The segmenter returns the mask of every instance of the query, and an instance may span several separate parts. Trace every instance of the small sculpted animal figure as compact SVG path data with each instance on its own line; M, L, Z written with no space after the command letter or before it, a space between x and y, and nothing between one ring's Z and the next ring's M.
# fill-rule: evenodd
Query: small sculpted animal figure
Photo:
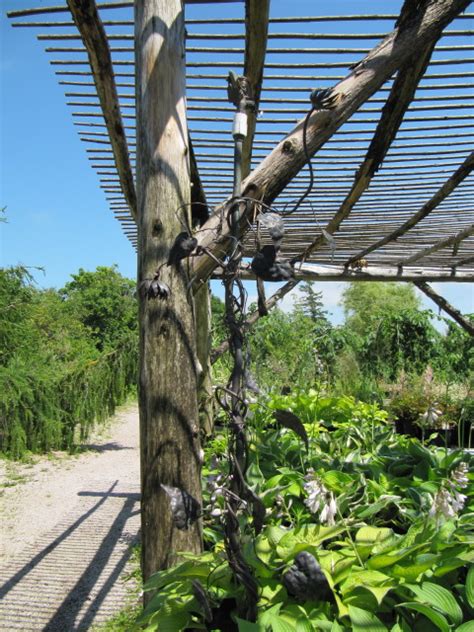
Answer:
M266 245L256 253L251 263L251 268L257 277L265 281L274 282L287 281L294 277L294 268L291 262L277 259L277 251L274 245Z
M189 233L184 231L178 234L170 251L167 263L168 267L172 265L177 266L180 261L188 257L195 249L198 243L196 238L192 237Z
M302 601L310 599L322 601L332 601L332 594L329 584L316 559L308 551L301 551L296 556L293 564L284 574L282 580L285 587L289 593Z

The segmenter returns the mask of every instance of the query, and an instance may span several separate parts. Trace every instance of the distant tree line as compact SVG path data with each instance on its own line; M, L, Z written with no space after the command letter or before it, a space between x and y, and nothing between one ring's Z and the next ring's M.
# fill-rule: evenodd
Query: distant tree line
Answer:
M474 340L450 319L444 319L423 307L412 285L397 283L349 283L341 296L345 319L342 325L336 326L331 323L324 308L322 296L313 283L301 283L292 310L273 309L267 317L259 319L249 334L249 350L252 375L262 391L276 393L287 390L316 388L338 395L352 395L366 402L377 402L397 411L398 416L408 415L413 422L436 401L454 423L463 415L467 418L474 415L472 391L474 370ZM223 332L221 324L223 308L219 299L213 297L214 333L216 343L222 340ZM440 332L432 323L437 319L444 322L444 333ZM226 366L224 358L217 367L217 379ZM428 388L426 374L431 376Z
M62 289L38 289L29 270L21 266L0 269L0 451L17 459L27 451L45 451L53 449L72 449L77 442L85 439L94 423L109 416L135 387L137 359L137 310L134 282L121 276L115 267L98 267L93 273L80 269Z

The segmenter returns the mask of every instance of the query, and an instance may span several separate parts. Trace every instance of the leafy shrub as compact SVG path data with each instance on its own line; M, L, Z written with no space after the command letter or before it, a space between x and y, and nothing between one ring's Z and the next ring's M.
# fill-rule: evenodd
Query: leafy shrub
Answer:
M97 274L80 271L68 290L73 298L67 298L54 290L37 290L27 269L17 267L0 271L0 451L14 458L19 458L27 451L42 452L54 449L71 449L77 440L83 440L94 423L110 415L117 404L121 403L136 384L137 342L136 322L132 328L131 315L136 307L134 299L127 295L131 282L121 277L114 268L100 268ZM92 328L94 308L100 317L105 314L104 303L117 311L112 319L100 321L102 329ZM107 292L116 298L121 295L127 306L122 315L115 303L109 303ZM96 295L101 286L106 286L102 303ZM85 277L88 282L83 293L78 281ZM91 286L97 299L95 305L89 294Z
M132 629L161 630L209 629L284 632L304 630L398 632L442 630L468 631L474 615L474 553L472 549L474 506L473 474L468 473L471 457L465 453L425 447L416 439L397 435L385 412L376 405L365 404L348 397L321 397L314 391L274 397L254 405L250 431L252 436L247 481L266 506L265 528L255 539L248 528L243 553L259 585L259 610L257 623L242 620L236 613L245 596L242 585L235 583L226 559L219 517L225 509L221 490L228 472L225 456L225 432L207 446L207 464L204 470L204 520L207 551L200 555L183 555L183 563L153 576L144 588L152 592L151 601ZM296 581L288 581L288 569L294 574L302 570L304 560L319 578L310 597L301 575ZM293 421L293 429L276 422L290 418L273 413L283 409L298 415L300 426ZM244 532L247 521L244 505L240 517ZM330 589L321 584L320 568Z

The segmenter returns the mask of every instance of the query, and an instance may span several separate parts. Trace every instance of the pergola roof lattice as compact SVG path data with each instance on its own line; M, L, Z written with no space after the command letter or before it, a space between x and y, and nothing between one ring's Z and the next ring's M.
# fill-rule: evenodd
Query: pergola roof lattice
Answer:
M329 276L338 271L347 275L402 276L449 280L472 281L474 277L473 153L472 22L474 14L463 13L452 21L435 44L430 43L408 67L400 70L344 123L312 158L315 180L311 191L299 207L285 218L286 235L282 246L284 257L293 258L306 251L305 263L326 266ZM298 2L286 5L289 15L281 16L272 4L268 21L264 2L215 3L214 19L199 18L199 3L187 2L187 104L189 133L195 158L195 188L201 183L207 204L214 208L232 193L233 147L231 131L234 108L227 100L227 71L251 73L260 100L252 147L247 146L247 174L311 108L309 96L313 88L329 88L344 77L394 26L399 14L367 15L298 15ZM92 35L91 45L97 47L97 67L90 63L83 37L66 5L10 12L15 27L33 27L46 46L82 141L110 206L134 246L137 241L133 202L136 138L135 134L134 29L133 2L98 3L99 13L108 42L116 86L116 97L107 88L107 77L99 70L105 59L97 35ZM273 203L278 210L288 212L307 188L311 178L307 166L290 183ZM102 112L100 90L102 85L112 109L116 98L117 119L123 121L124 138L120 149L110 135L115 120ZM252 230L245 243L249 256L255 248ZM49 16L38 22L36 15Z

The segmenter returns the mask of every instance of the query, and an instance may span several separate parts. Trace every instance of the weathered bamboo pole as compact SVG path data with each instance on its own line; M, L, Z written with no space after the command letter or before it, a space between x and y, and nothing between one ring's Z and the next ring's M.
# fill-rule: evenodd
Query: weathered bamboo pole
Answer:
M247 121L248 131L243 143L242 158L242 177L246 178L250 172L251 161L257 114L259 105L267 43L270 0L246 0L245 9L245 46L244 73L251 86L255 103L255 111L248 112Z
M461 314L461 312L452 306L446 299L435 292L432 287L425 282L416 280L415 285L439 307L452 317L460 326L472 336L474 336L474 324Z
M472 224L461 231L446 238L440 240L433 244L433 245L423 249L404 259L398 260L397 265L402 266L411 264L418 260L430 255L437 251L448 247L452 245L456 246L463 240L474 234L474 224Z
M87 50L90 65L93 75L102 112L107 128L122 189L130 209L131 214L136 221L137 210L136 193L129 157L129 152L118 99L111 56L106 34L98 12L95 0L67 0L68 6Z
M200 454L197 386L200 370L197 358L191 298L187 290L189 279L183 262L166 266L171 246L182 229L176 209L190 203L190 184L188 138L185 105L184 15L181 0L143 0L135 4L137 132L138 256L138 271L140 315L140 352L139 391L142 497L142 563L145 580L155 571L176 562L177 551L201 551L201 537L199 520L180 529L173 520L169 497L162 485L181 490L200 502ZM159 280L170 286L169 298L147 298L141 284L153 278L160 266Z
M421 17L397 29L389 35L358 64L347 77L336 85L333 92L339 99L336 107L331 110L318 110L311 115L307 131L307 144L309 155L314 154L359 107L417 51L424 48L429 42L438 37L446 25L469 5L469 0L432 0ZM242 188L244 196L259 199L271 204L304 165L306 160L303 144L303 125L301 121L244 181ZM221 222L222 214L226 212L227 201L209 219L198 234L199 245L210 250L217 255L225 253L231 241L227 222ZM198 281L207 279L217 265L212 258L205 253L194 259L194 278ZM241 232L244 233L248 226L249 216L257 211L250 204L247 213L242 213Z
M381 113L381 117L364 159L356 174L352 187L336 213L326 226L325 231L329 234L333 234L338 231L341 224L349 215L364 193L369 187L371 182L381 165L403 121L404 116L412 101L418 85L423 76L428 65L437 40L429 42L400 68L391 88L389 95ZM325 238L321 234L305 251L302 258L306 259L309 255L325 243Z
M470 175L474 169L474 153L473 151L459 167L434 195L411 217L394 231L365 249L348 259L345 265L349 265L390 242L394 241L416 225L429 214L446 199L465 178Z
M462 264L453 264L450 268L448 263L445 267L429 268L419 266L401 267L390 265L371 265L358 269L352 269L340 264L321 265L310 263L296 266L294 274L294 281L314 281L323 282L327 281L348 282L382 281L387 282L408 282L423 281L440 283L445 282L470 283L474 282L474 272L458 270L457 266ZM254 280L255 276L250 268L241 268L240 275L243 280ZM474 257L464 260L464 265L474 264ZM220 279L221 269L217 268L213 276ZM456 268L454 272L452 267Z

